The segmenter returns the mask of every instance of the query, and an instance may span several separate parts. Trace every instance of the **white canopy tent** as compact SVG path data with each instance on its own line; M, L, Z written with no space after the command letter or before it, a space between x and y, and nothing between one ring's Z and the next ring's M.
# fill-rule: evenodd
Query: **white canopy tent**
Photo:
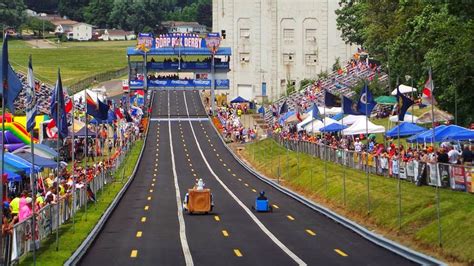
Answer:
M366 119L364 115L347 115L349 116L345 116L342 120L341 118L341 122L343 122L343 125L349 126L360 120L366 121L364 120Z
M342 107L338 107L326 108L319 106L318 107L320 114L325 116L328 115L334 115L338 114L342 112ZM326 110L326 114L325 112Z
M320 132L319 130L326 125L326 126L335 123L340 124L340 122L328 117L326 117L325 116L324 121L319 120L315 120L311 122L304 126L304 130L309 133L316 133Z
M414 92L416 93L417 91L417 89L413 87L405 85L403 85L403 84L399 86L399 89L402 94ZM395 88L391 93L391 95L396 95L397 93L397 89Z
M404 119L403 121L408 122L410 122L417 123L418 117L413 115L405 114ZM398 115L393 115L395 116L390 116L389 119L391 122L398 122Z
M364 119L365 120L359 120L357 121L349 127L343 130L342 133L344 135L354 135L363 134L370 133L368 134L377 133L384 133L385 131L385 127L376 125L371 122Z
M310 111L306 114L307 116L303 121L297 124L297 130L302 130L304 126L312 121L313 121L313 115L312 117L313 110Z
M86 91L91 97L94 101L97 101L97 97L102 101L104 102L106 98L106 92L105 88L98 88L96 89L91 89L93 90L87 89L86 90ZM85 95L84 90L81 91L73 95L74 101L82 101L82 103L85 103Z

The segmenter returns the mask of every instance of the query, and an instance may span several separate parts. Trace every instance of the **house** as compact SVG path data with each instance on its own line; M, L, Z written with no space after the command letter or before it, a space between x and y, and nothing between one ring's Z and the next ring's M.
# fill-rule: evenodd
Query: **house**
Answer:
M119 29L106 29L102 35L102 39L105 41L125 40L131 40L136 39L136 36L134 32L133 31L129 31L129 32Z
M72 26L72 32L68 32L68 39L70 39L82 41L87 41L92 39L92 25L85 23L77 23L73 25Z
M71 20L65 19L54 19L49 21L56 27L54 32L56 33L54 34L66 34L70 32L72 32L73 26L79 22Z
M167 33L206 33L207 29L205 25L202 25L197 22L172 21L164 21L166 22L162 22L162 26L169 32Z

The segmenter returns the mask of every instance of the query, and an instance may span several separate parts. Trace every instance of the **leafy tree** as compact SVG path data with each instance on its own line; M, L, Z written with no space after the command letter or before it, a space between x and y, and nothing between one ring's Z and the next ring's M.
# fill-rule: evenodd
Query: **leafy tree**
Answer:
M197 12L195 20L199 23L208 27L212 27L212 4L210 0L200 0L197 6Z
M84 9L84 18L87 23L94 25L100 28L107 28L109 17L110 10L113 4L113 0L91 0L89 4Z
M84 11L85 7L89 4L89 0L59 0L58 7L58 9L59 13L63 16L67 16L69 19L79 21L84 21Z
M37 12L53 13L57 11L58 7L58 0L25 0L25 3L28 8L33 10Z
M340 0L341 9L337 11L337 25L346 41L364 46L372 56L381 61L383 65L389 67L391 78L391 84L394 85L397 78L410 75L418 89L422 87L428 76L428 68L432 68L433 78L435 85L434 94L441 108L454 114L456 104L459 124L466 125L474 121L473 108L474 110L474 90L472 90L474 71L472 64L474 57L474 43L471 38L474 34L474 5L468 5L459 1L415 0L383 0L379 1L367 0ZM375 84L370 87L375 88Z
M114 27L120 28L126 30L131 30L131 26L130 26L128 17L131 12L132 12L131 5L125 1L115 1L111 12L109 16L109 23L110 25L114 25Z
M41 20L35 17L28 17L26 22L24 26L26 28L32 30L35 36L42 36L43 32L43 28L45 32L53 31L55 30L55 26L49 21Z
M11 27L15 29L18 29L20 25L24 23L26 19L26 15L25 11L26 7L24 4L23 0L0 0L0 25L2 29L7 27Z
M341 57L337 57L332 67L332 71L336 71L340 69L341 69L340 58Z

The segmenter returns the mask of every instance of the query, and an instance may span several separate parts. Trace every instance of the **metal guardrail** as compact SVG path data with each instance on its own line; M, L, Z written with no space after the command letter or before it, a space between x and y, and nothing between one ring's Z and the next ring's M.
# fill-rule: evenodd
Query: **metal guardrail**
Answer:
M284 187L261 174L241 160L226 144L222 136L214 126L213 127L220 139L226 148L234 158L238 162L250 173L262 181L268 184L283 193L310 208L322 214L361 236L377 245L416 263L424 265L446 265L446 264L436 259L399 244L371 231L352 221L308 199L289 189Z
M277 135L272 136L276 142L290 150L305 153L322 160L329 161L343 165L349 168L367 171L371 174L390 177L399 178L414 183L421 182L431 186L437 186L443 188L449 188L453 190L474 193L474 181L471 176L474 171L474 166L470 165L450 164L428 162L424 162L420 160L410 160L406 161L399 159L395 159L379 155L368 154L364 152L358 152L331 147L326 145L303 141L289 140L281 138Z
M85 205L88 199L87 190L88 184L94 194L102 190L107 183L110 183L112 178L111 171L117 169L123 160L125 155L122 152L116 159L113 166L107 170L102 169L96 174L92 180L80 188L76 188L74 191L59 198L58 202L53 204L49 204L40 209L37 214L37 226L35 230L35 242L32 238L33 222L32 216L14 225L12 233L4 241L8 248L4 252L6 265L18 262L22 256L33 250L35 246L38 248L41 241L48 237L59 227L70 219L80 209ZM58 211L59 213L59 222L58 219Z
M149 118L143 145L139 156L136 164L132 173L128 178L128 180L126 183L116 196L92 230L86 238L71 256L64 264L66 266L78 264L105 225L105 224L115 209L130 186L135 177L137 171L139 166L146 146L146 143L148 136L150 120ZM155 94L153 94L150 102L153 103Z

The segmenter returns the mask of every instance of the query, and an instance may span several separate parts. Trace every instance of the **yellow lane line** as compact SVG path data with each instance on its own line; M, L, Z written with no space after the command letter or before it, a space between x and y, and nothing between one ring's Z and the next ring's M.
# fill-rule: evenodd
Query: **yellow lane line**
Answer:
M142 231L137 231L136 236L138 238L142 237Z
M257 191L254 189L252 189L252 192L256 193Z
M151 200L151 196L147 197L147 200L150 201Z
M224 162L223 165L225 168L227 166Z
M227 168L228 172L232 172L231 171L230 167L228 170Z
M280 207L274 204L271 206L276 209L280 209L278 208Z
M157 179L153 178L152 181L155 182L156 180Z
M214 216L215 221L220 221L220 217L216 215L217 216Z
M157 172L158 170L159 169L155 168L154 171Z
M304 230L310 235L313 236L317 235L316 234L316 233L309 229Z
M238 257L242 257L243 256L240 250L239 249L235 249L233 250L235 255Z
M239 178L238 181L242 181L243 180Z
M229 235L229 234L226 230L222 230L222 233L224 237L228 237Z
M155 177L158 175L155 173L154 176Z
M190 162L189 166L192 167L192 164Z
M138 251L136 250L132 250L130 256L132 258L136 258L138 254Z
M147 218L146 217L142 217L141 220L142 223L146 222Z
M145 206L144 209L145 211L149 210L149 206Z
M198 175L194 173L193 172L193 176L196 177Z
M151 186L154 187L155 185L156 184L152 183Z
M334 249L335 252L339 254L339 255L343 257L347 257L348 255L339 249Z
M247 187L249 186L247 183L243 184Z
M151 190L148 192L153 193L153 189L149 189Z
M219 154L216 153L216 156L219 157Z
M295 218L289 215L286 216L289 220L294 221L295 219ZM307 231L308 231L308 230L307 229Z
M231 175L235 177L237 175L234 173Z

